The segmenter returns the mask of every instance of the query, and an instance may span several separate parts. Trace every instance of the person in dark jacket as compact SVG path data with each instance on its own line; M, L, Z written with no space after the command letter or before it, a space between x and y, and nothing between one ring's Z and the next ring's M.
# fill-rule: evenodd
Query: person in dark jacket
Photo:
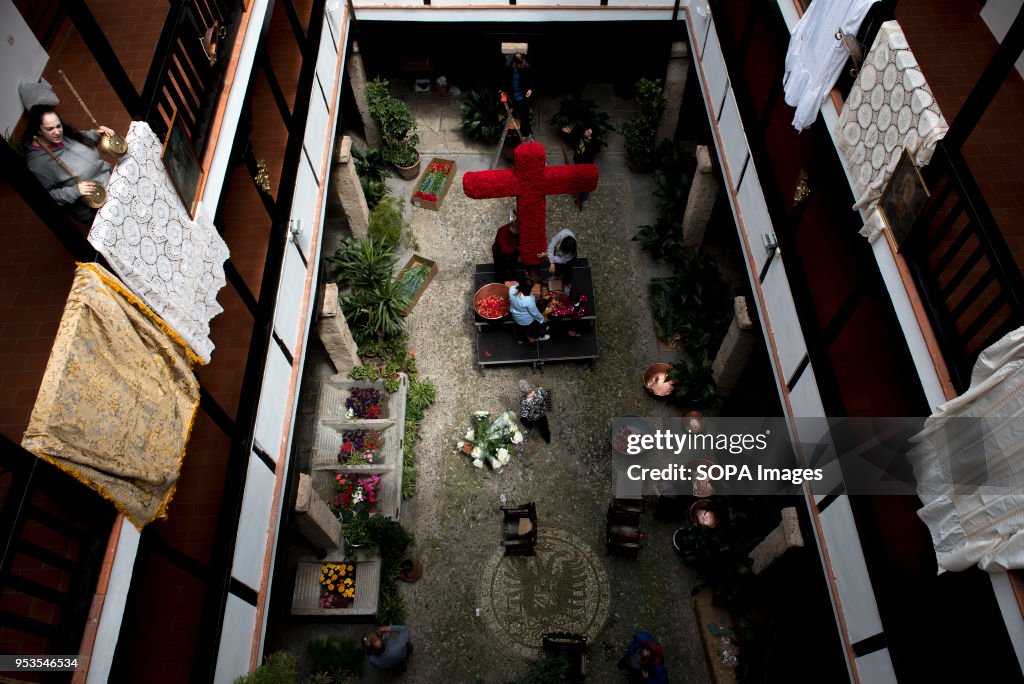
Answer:
M508 94L511 107L515 115L519 119L520 133L524 140L528 142L533 142L530 108L533 99L535 84L533 71L524 54L516 53L513 57L508 75Z
M64 124L54 109L48 105L35 105L29 111L27 128L22 140L26 153L26 164L57 204L63 208L74 218L85 223L91 223L97 211L85 205L81 197L93 192L97 184L104 186L109 181L112 166L101 159L96 147L102 134L113 135L113 130L101 125L95 130L80 132L70 125ZM78 181L50 156L47 150L63 162Z
M566 125L561 130L563 137L573 153L573 164L593 164L599 147L594 137L592 128L581 129L578 127L573 129ZM590 193L584 192L576 195L576 205L579 211L583 211L583 206Z

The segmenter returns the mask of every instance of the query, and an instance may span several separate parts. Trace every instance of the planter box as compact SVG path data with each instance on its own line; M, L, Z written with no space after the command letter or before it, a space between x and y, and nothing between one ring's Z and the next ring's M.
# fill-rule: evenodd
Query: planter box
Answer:
M431 159L426 168L417 180L411 201L414 206L426 209L437 211L440 207L448 190L451 186L457 171L456 163L452 160L439 158L436 157ZM435 191L436 200L431 200L416 196L416 193L420 188L424 181L431 172L431 168L435 163L440 164L450 164L451 166L446 179L442 186Z
M343 472L368 473L378 473L384 470L392 470L401 463L400 431L391 427L382 429L368 428L361 424L349 423L327 423L321 422L316 425L311 461L311 470L335 470ZM343 465L338 462L337 456L343 443L343 432L372 429L381 434L382 447L379 451L379 460L372 464L356 465Z
M355 564L356 591L352 606L345 608L319 608L320 588L319 579L322 565L327 561L299 561L297 570L292 605L292 615L319 616L338 616L371 615L376 613L378 605L380 582L381 562L379 557L367 560L358 560L346 561Z
M436 276L438 269L435 262L418 255L413 255L398 274L397 281L401 284L403 279L407 273L417 266L424 266L427 270L426 276L416 289L410 293L410 303L403 315L407 315L414 307L431 281Z

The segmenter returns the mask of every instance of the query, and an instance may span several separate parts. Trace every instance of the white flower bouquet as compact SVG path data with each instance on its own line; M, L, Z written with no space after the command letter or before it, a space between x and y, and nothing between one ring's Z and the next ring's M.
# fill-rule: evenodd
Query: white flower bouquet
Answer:
M510 463L513 455L522 452L523 436L513 412L504 412L491 422L489 412L479 410L473 414L471 428L465 433L464 438L457 441L455 451L469 457L476 468L483 468L485 463L496 470Z

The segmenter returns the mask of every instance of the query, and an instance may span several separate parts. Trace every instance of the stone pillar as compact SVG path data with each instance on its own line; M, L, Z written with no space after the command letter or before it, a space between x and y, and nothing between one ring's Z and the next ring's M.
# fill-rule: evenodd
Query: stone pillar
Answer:
M353 368L362 364L358 354L358 348L352 336L339 304L338 288L336 283L328 283L325 287L323 306L318 323L318 333L337 372L341 374L346 374Z
M673 140L678 127L679 117L690 61L688 46L685 42L674 42L672 46L665 77L664 92L667 99L665 110L660 120L657 132L656 141L667 139Z
M687 204L682 221L682 231L684 244L695 248L699 248L704 238L709 218L713 209L719 188L718 180L713 171L709 149L705 146L697 146L696 151L697 163L690 189Z
M297 527L302 534L315 548L328 550L340 548L342 531L340 522L320 496L313 490L311 477L304 473L299 476L298 492L295 507L296 516L295 521Z
M331 172L329 197L333 205L340 207L347 221L353 236L359 238L368 238L369 210L351 154L351 137L344 136L337 148Z
M753 347L754 335L745 297L735 297L733 319L716 355L712 367L713 377L720 393L727 397L736 385L745 367Z
M752 570L755 575L760 574L783 556L790 549L804 547L804 541L800 531L798 517L795 508L789 507L781 510L782 522L748 555L753 561Z
M353 91L356 106L362 121L368 145L372 148L379 148L382 142L380 133L377 124L369 113L369 109L365 93L365 89L368 79L357 41L353 41L347 67L348 77Z

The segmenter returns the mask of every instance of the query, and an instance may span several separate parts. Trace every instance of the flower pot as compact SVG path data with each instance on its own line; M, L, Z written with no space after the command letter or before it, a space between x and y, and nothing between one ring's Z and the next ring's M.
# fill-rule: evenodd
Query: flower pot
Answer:
M400 177L406 180L414 180L419 176L421 167L421 159L419 154L417 153L416 159L413 165L405 167L395 165L396 170Z
M423 566L422 562L415 558L407 558L402 561L400 565L398 579L405 582L410 583L416 582L422 576L423 570Z
M664 363L657 363L648 367L645 372L643 378L643 383L646 390L653 396L660 398L664 398L670 396L674 389L676 382L668 380L668 374L671 369L670 364Z

